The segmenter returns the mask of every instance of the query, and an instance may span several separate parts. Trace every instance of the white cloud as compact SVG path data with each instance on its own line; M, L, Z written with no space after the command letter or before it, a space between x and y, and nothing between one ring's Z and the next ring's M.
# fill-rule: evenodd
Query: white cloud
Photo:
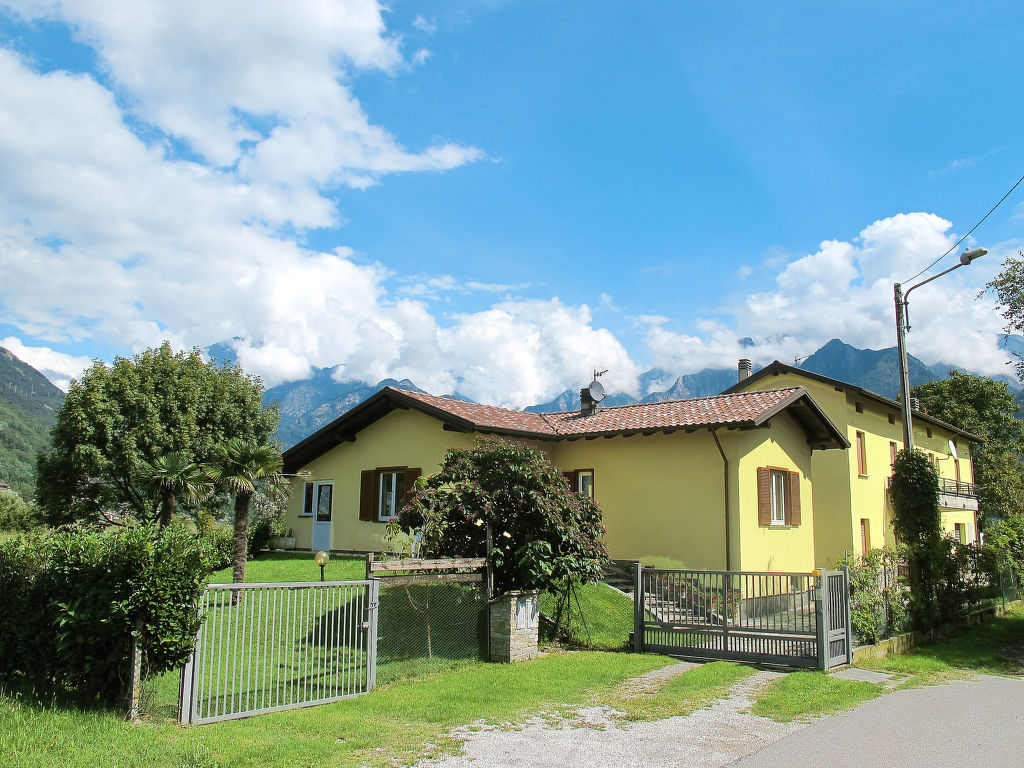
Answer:
M436 19L427 19L421 15L417 15L413 21L413 26L417 29L428 34L433 34L437 29Z
M895 346L894 281L904 281L907 288L928 275L952 265L955 254L916 280L908 278L950 248L956 239L949 231L953 224L933 214L915 213L894 215L870 224L851 242L825 240L816 252L789 261L776 277L774 289L752 295L723 308L723 315L732 316L728 323L718 319L698 319L697 335L670 330L660 317L649 324L645 342L657 366L689 372L707 366L731 366L738 357L754 357L761 364L777 359L787 362L809 354L834 337L861 348L879 349ZM1006 353L998 348L998 333L1003 323L990 299L976 299L978 291L997 269L1009 247L991 247L992 255L913 293L910 298L912 330L908 337L908 352L928 363L951 362L991 375L1006 372ZM740 337L751 336L760 343L752 349L741 346Z
M371 124L351 90L349 82L360 71L377 70L395 74L403 64L399 39L387 33L379 3L374 0L325 0L315 3L284 4L263 0L184 1L120 4L115 12L100 0L63 0L56 2L13 0L12 7L27 19L49 18L67 22L78 39L94 48L105 72L137 116L172 137L180 139L215 167L237 168L244 179L299 188L292 194L309 196L311 188L336 183L360 188L376 183L382 174L415 170L445 170L483 157L481 150L452 143L431 146L421 152L409 152L387 131Z
M421 48L415 52L412 58L412 63L417 66L420 66L426 63L433 55L429 49Z
M71 378L78 378L93 362L87 357L69 355L44 346L27 346L17 337L10 336L0 340L0 347L4 347L21 360L36 369L62 390L67 391Z

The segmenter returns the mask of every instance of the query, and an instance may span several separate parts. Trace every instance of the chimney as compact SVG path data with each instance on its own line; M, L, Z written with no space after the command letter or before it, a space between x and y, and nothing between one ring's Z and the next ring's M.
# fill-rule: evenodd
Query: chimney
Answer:
M738 360L738 381L742 381L752 375L752 368L751 359L743 358Z
M580 397L581 403L580 416L586 416L593 415L597 409L597 402L593 397L588 386L588 388L580 389Z
M915 411L920 412L920 403L918 397L911 397L910 402L911 412Z

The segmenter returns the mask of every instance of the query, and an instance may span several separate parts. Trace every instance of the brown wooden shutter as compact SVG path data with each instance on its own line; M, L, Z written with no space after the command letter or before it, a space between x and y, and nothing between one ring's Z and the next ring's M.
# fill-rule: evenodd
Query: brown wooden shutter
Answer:
M789 472L790 490L790 502L789 506L790 514L790 519L787 521L789 525L797 526L801 524L800 480L800 472Z
M766 468L762 467L757 469L758 503L758 525L767 526L771 524L771 504L770 471Z
M361 475L360 492L359 519L363 521L373 521L377 519L376 510L376 492L377 474L376 470L362 470Z
M566 472L561 472L566 481L571 491L576 492L578 491L578 486L577 471L570 471Z
M404 490L403 497L399 506L399 510L403 507L414 489L416 480L422 473L421 468L406 468L404 471Z

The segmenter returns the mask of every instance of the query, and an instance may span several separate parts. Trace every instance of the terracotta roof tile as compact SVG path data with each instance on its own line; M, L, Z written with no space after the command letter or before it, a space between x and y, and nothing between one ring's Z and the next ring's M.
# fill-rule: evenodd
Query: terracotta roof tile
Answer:
M600 408L593 415L583 416L578 411L541 414L453 400L432 395L404 390L397 391L430 407L450 414L478 429L531 434L541 437L554 437L625 432L641 430L752 424L765 414L770 413L800 389L798 387L774 390L756 391L689 399Z

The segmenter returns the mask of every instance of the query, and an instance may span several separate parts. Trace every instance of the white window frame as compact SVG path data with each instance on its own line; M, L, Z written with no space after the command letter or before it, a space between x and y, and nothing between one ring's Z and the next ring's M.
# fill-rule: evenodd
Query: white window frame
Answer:
M769 469L770 506L771 510L770 525L775 526L783 526L788 524L787 520L790 502L788 498L788 492L789 475L788 471Z
M576 474L577 482L577 486L576 491L587 496L592 499L594 498L594 482L595 472L591 469L585 470L578 470ZM584 486L584 478L589 478L591 484L588 491Z
M405 470L383 470L378 473L377 483L378 487L378 495L376 504L377 520L381 522L391 521L398 513L398 504L404 492ZM391 506L393 513L389 515L384 515L385 503L385 481L386 476L392 476L394 480L392 490L388 495L391 500Z

